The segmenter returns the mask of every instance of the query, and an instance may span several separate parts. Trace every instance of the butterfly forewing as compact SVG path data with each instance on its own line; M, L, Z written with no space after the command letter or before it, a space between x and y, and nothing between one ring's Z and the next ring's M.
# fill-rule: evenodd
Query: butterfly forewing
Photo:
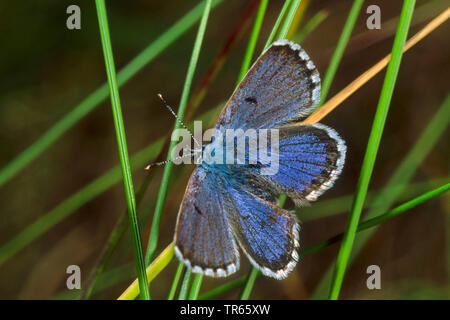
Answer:
M317 69L304 50L298 45L286 40L280 40L271 45L259 58L245 76L233 94L219 118L216 126L218 129L237 128L248 129L272 128L293 120L297 120L308 115L319 101L320 91L320 77Z

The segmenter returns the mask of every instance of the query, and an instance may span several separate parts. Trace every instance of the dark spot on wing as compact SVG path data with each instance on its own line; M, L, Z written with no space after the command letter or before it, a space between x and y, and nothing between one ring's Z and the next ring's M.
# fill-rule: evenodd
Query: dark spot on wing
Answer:
M244 100L247 102L255 104L257 104L257 101L255 97L246 97Z
M198 214L202 215L202 213L199 208L198 208L196 204L194 204L194 208L195 210Z

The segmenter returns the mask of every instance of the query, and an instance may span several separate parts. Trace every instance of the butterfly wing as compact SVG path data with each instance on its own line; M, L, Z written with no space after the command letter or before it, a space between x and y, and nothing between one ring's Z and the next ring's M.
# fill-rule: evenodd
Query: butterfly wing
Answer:
M212 173L208 172L202 167L198 167L193 173L190 178L178 216L174 242L176 255L188 267L192 268L193 273L201 273L210 276L220 277L227 276L235 272L239 267L239 254L228 224L223 207L223 197L217 186L222 184L217 180L222 178Z
M278 169L273 175L265 175L261 174L260 169L256 167L246 168L255 172L255 176L264 181L268 188L272 189L277 194L286 194L298 204L307 201L314 201L325 191L333 186L334 182L338 177L342 170L345 159L346 147L344 142L333 129L322 124L317 123L312 125L300 125L281 127L279 132Z
M300 119L308 115L319 101L320 95L320 77L318 71L304 50L297 44L284 40L280 40L275 42L259 57L238 86L219 117L216 128L220 130L230 128L251 128L255 129L275 127L287 122Z
M228 185L228 191L225 203L228 222L236 239L254 266L261 270L264 275L279 279L284 279L295 266L298 259L299 241L299 227L297 222L293 216L287 211L280 208L270 200L274 200L274 197L267 197L267 192L263 186L256 180L249 176L245 177L251 180L244 184L234 179L227 181Z

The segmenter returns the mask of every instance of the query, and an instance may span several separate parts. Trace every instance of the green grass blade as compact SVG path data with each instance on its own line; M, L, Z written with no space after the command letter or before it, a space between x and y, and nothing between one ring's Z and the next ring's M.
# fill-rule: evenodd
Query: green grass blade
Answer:
M294 36L293 41L297 43L301 43L328 17L329 13L325 10L322 10L318 12L305 24L305 26Z
M414 8L415 0L405 0L402 10L398 28L394 41L391 60L388 66L374 120L364 158L354 200L352 206L348 226L341 245L337 259L330 289L329 298L334 300L338 298L344 275L351 251L360 216L364 203L375 161L388 111L401 61L403 51L402 51L407 35Z
M300 208L296 212L302 222L303 223L314 220L335 216L347 212L352 203L353 194L347 195L321 201L313 206ZM378 199L381 193L392 192L397 194L397 190L401 189L402 191L396 200L403 201L422 193L430 188L430 186L439 185L444 183L450 180L450 176L434 179L427 181L408 184L407 188L403 185L392 187L381 190L369 191L366 197L365 206L364 208L375 208L375 199Z
M180 102L177 117L182 122L185 111L194 74L198 60L203 39L205 32L211 6L211 0L204 0L204 9L202 17L195 41L186 77ZM156 251L159 234L159 230L163 208L167 194L168 185L173 166L173 162L168 162L165 166L153 218L145 259L146 264L150 263ZM174 148L177 142L175 141L171 141L168 152L167 159L170 160L173 148ZM180 128L178 120L175 124L174 130Z
M99 260L96 264L91 272L87 281L82 288L79 298L83 300L89 300L91 297L102 274L103 274L107 264L116 248L119 241L127 229L128 225L126 218L126 214L120 217L115 227L109 237L105 246L102 251L100 255Z
M178 300L186 300L191 276L191 270L190 268L186 268L186 270L179 293Z
M200 290L202 281L203 279L203 275L201 274L196 274L194 277L189 296L189 300L197 300Z
M264 49L267 49L271 44L274 40L277 32L290 5L292 0L286 0L280 12L274 25L268 38L264 47Z
M397 216L402 213L404 213L413 208L421 204L442 194L450 189L450 183L447 184L428 192L405 203L400 205L393 209L385 213L372 218L360 223L357 227L357 232L369 229L379 225L383 222ZM308 256L322 249L343 239L346 233L342 233L335 236L324 241L320 242L305 250L300 254L300 258Z
M131 263L122 266L114 268L99 275L98 286L93 288L93 294L99 293L103 290L110 287L132 278L134 271L134 267ZM318 216L319 211L330 211L331 215L346 211L351 204L352 196L350 195L324 201L309 208L303 208L302 213L306 210L310 210L319 206L321 209L309 211L306 220L303 214L300 219L303 222L313 220L316 218L322 218L328 215ZM431 180L426 182L420 182L409 184L405 191L401 195L397 200L402 201L416 197L425 192L432 186L438 186L450 182L450 177L445 177ZM198 299L205 299L205 294L207 298L211 292L223 287L227 288L230 283L232 289L239 287L245 283L247 276L236 279L242 282L240 284L232 285L236 280L231 281L208 292L201 295ZM175 285L173 283L170 292L174 294L168 294L172 301L175 296L179 280L184 266L180 261L174 279L176 279L179 272L178 280ZM72 298L76 298L80 292L74 292L66 295L62 292L49 299L57 299L67 297L67 299ZM373 198L380 192L378 191L372 191L372 198ZM364 233L358 236L358 239L364 236ZM139 195L137 195L137 201L139 204ZM397 188L391 189L395 193ZM373 199L372 199L370 205L373 206ZM219 291L214 297L221 294ZM124 271L119 275L120 270ZM338 209L334 210L335 206ZM325 202L326 205L322 206ZM155 201L149 201L153 203Z
M430 191L407 202L401 205L400 205L384 214L371 219L365 221L360 224L357 231L361 231L370 228L383 222L397 215L413 208L425 202L442 194L450 189L450 182L444 185Z
M335 49L331 58L323 80L321 86L321 101L319 105L325 101L339 65L346 47L349 40L358 16L362 7L364 0L355 0L351 8L348 16L345 23L341 34Z
M406 188L409 182L420 165L429 154L450 123L450 93L428 124L414 145L399 165L383 190L375 199L372 207L367 214L365 218L372 218L379 214L388 210ZM328 269L318 285L312 295L312 299L322 299L327 294L328 286L331 280L332 270ZM373 229L359 236L352 251L352 261L357 255L362 249L369 239L375 230Z
M248 275L247 276L245 283L245 285L240 295L240 300L248 300L250 296L252 289L253 289L255 280L259 273L259 271L257 268L253 267L252 267Z
M184 268L184 264L181 262L179 262L177 268L172 285L168 296L168 300L173 300L175 296L177 290L178 284L182 274Z
M146 300L150 299L145 268L139 225L137 217L136 203L131 172L130 162L128 154L125 131L122 114L118 87L113 56L108 24L105 4L104 0L96 0L96 6L102 45L105 61L106 70L107 74L114 120L115 128L124 184L126 198L128 210L133 243L135 260L141 294L141 298Z
M249 41L247 47L246 52L241 68L236 85L240 82L246 73L250 66L254 51L257 41L261 28L264 16L267 8L268 0L261 0L259 8L256 16L255 21Z
M100 277L103 273L124 234L128 227L128 224L126 218L128 215L127 210L123 210L125 211L120 215L116 224L110 234L106 243L97 259L96 263L90 272L89 276L83 287L79 299L89 299L94 291ZM137 207L138 209L144 197L145 193L151 182L154 176L154 172L149 172L140 186L136 195L136 200ZM139 218L143 219L143 213Z
M231 290L239 287L245 284L246 280L247 280L247 276L243 276L235 280L229 282L225 284L211 290L201 295L198 299L199 300L207 300L220 296L220 295L230 291Z
M301 2L301 0L294 0L289 10L285 20L278 36L278 39L286 39L291 26L294 19L299 6Z
M106 82L87 97L70 112L44 133L41 137L22 152L0 170L0 187L7 182L56 141L66 132L108 97L109 93ZM122 69L117 75L117 79L120 86L124 84L146 65L150 62L171 44L173 43L200 19L203 9L203 5L199 4L159 37L149 45ZM214 0L212 6L219 4L223 0Z

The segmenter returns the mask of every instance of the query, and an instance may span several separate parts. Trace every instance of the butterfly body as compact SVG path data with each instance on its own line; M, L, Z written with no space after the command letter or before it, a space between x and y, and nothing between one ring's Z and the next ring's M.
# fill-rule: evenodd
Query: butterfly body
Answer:
M318 124L309 125L293 124L309 115L318 102L320 93L320 78L317 70L308 56L298 45L281 39L268 48L255 63L235 91L219 117L216 127L217 133L210 144L204 147L202 159L190 178L179 212L175 234L175 250L178 257L194 272L217 277L227 276L239 269L239 246L252 263L266 275L279 279L284 279L297 263L300 244L299 234L300 229L295 217L278 205L278 195L285 194L298 204L316 200L323 192L332 186L342 169L346 151L344 142L334 130L324 125ZM269 136L269 146L259 144L262 132ZM243 146L238 143L239 139L247 143Z

